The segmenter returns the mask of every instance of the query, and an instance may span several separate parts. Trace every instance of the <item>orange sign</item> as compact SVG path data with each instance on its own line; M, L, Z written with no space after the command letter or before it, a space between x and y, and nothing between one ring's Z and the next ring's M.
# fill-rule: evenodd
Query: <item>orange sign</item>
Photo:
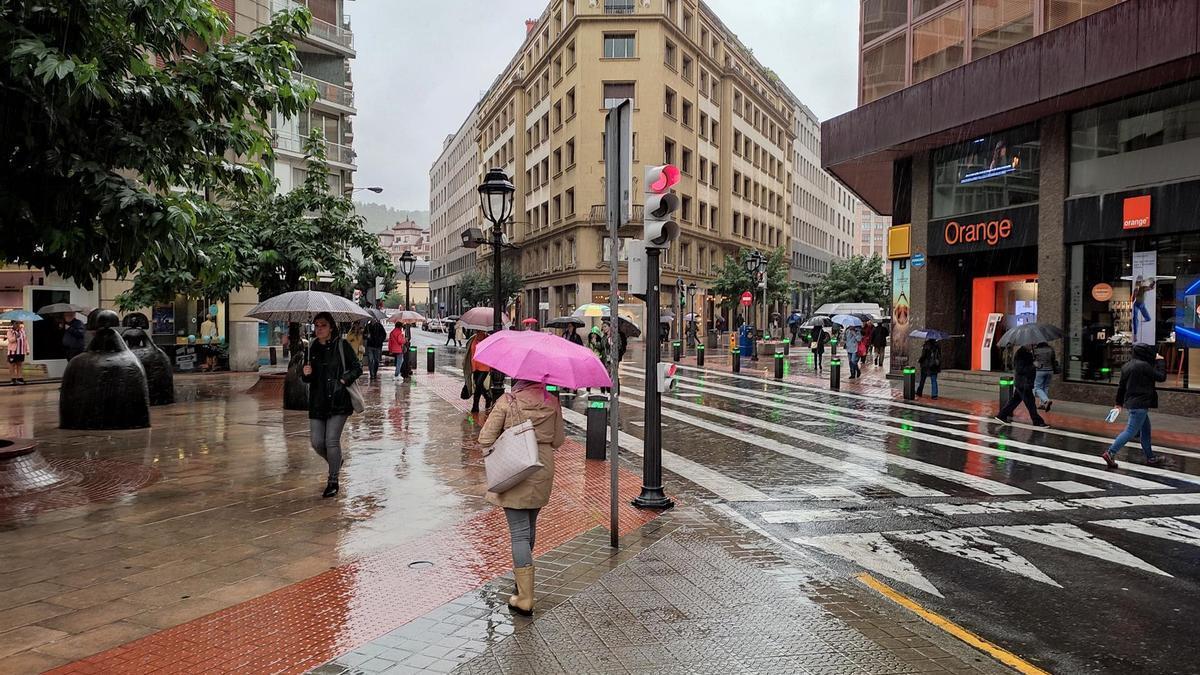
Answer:
M1091 294L1096 301L1103 302L1108 302L1113 296L1113 287L1106 283L1099 283L1092 287Z
M1149 228L1151 224L1151 196L1146 194L1141 196L1125 198L1123 202L1123 229L1128 230Z
M998 220L984 221L975 224L963 225L953 220L947 223L944 230L944 239L946 244L951 246L961 243L970 243L985 242L990 246L994 246L1002 240L1008 238L1012 232L1013 224L1009 217Z

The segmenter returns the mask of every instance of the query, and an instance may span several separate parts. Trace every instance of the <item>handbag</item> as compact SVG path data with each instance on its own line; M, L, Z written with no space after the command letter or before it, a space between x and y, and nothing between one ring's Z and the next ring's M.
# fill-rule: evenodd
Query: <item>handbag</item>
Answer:
M460 399L466 400L471 398L471 392L469 387L465 383L460 392Z
M538 447L535 430L531 421L527 418L506 429L484 456L484 460L488 491L495 493L502 493L516 486L543 467L538 457ZM508 394L510 411L520 415L515 396Z
M344 386L349 396L354 413L362 413L365 408L365 401L363 396L357 385L357 381ZM338 349L343 375L346 370L344 355L344 351L339 343ZM343 338L342 342L346 342Z

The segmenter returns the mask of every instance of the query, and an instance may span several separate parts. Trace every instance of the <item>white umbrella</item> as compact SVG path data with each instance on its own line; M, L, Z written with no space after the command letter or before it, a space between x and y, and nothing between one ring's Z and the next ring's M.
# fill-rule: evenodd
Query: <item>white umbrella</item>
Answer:
M347 298L326 292L305 290L289 292L268 299L260 303L247 313L249 317L263 320L302 323L310 322L316 314L324 312L331 314L335 322L353 322L373 318L366 310Z
M397 324L414 325L421 324L426 320L424 316L417 312L409 310L401 310L390 315L389 321Z
M494 313L492 307L481 306L470 309L459 317L457 324L465 330L493 331L493 327ZM502 327L507 328L509 324L507 317L502 316Z

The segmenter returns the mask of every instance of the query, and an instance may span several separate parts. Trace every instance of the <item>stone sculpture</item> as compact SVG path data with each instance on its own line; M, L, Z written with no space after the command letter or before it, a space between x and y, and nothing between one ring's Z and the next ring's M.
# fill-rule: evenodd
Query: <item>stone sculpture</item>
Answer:
M173 370L170 358L152 340L143 328L126 328L122 336L126 344L141 363L146 375L151 406L174 404Z
M87 350L70 361L63 376L60 395L60 427L66 429L121 429L144 428L149 426L149 394L146 372L138 358L128 347L116 329L120 322L116 313L110 310L97 310L88 319L96 328L95 337L90 341Z

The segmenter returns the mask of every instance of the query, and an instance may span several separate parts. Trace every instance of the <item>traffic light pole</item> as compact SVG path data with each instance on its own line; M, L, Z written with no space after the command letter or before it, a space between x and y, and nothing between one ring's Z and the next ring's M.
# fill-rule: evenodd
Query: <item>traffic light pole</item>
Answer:
M640 508L668 509L674 506L674 502L665 496L662 483L661 442L661 403L657 385L658 378L657 367L660 360L660 344L656 336L646 340L644 414L643 484L640 495L633 500L633 505ZM647 286L646 301L648 326L658 327L660 318L660 277L659 268L660 250L656 248L646 248L647 272Z

